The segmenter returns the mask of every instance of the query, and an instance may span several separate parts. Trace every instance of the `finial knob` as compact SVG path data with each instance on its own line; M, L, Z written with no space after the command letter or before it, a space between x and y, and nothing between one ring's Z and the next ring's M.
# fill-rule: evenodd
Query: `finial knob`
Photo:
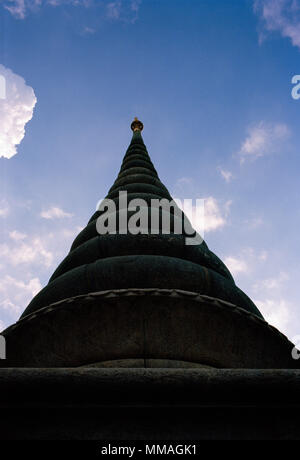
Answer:
M133 122L131 123L131 127L132 131L142 131L143 129L143 123L140 121L139 121L137 117L135 117Z

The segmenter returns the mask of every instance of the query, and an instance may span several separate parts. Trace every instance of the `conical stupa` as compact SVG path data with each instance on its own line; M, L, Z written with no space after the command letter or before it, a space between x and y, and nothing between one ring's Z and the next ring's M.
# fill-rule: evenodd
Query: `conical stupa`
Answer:
M131 126L133 134L119 173L106 198L111 199L116 207L112 214L118 227L115 232L100 234L97 226L98 218L104 213L103 209L97 211L73 242L70 252L54 272L47 286L34 297L18 321L3 332L7 345L7 359L4 367L78 367L87 366L104 367L217 368L291 368L297 366L291 355L293 346L284 335L266 322L255 305L236 285L229 271L219 258L209 249L204 241L195 245L186 245L186 234L175 231L178 214L172 210L158 209L160 220L155 232L150 232L152 200L172 200L167 188L162 184L152 163L141 135L143 124L136 118ZM136 212L120 205L120 193L126 192L128 202L138 199L143 201L149 227L136 234L120 230L119 223L126 213L126 225ZM165 232L162 223L167 214L170 224L170 232Z

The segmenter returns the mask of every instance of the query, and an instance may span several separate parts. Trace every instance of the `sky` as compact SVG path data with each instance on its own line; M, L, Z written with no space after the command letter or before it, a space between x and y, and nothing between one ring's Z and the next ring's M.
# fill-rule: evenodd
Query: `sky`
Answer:
M143 138L160 178L175 199L205 199L205 239L210 249L222 259L231 271L238 286L255 302L267 321L278 328L292 340L300 333L299 255L300 201L299 175L300 163L300 101L297 84L300 73L300 0L0 0L0 330L16 321L31 299L48 281L55 268L67 254L73 240L94 212L99 199L103 198L114 181L131 138L130 124L135 115L144 122Z

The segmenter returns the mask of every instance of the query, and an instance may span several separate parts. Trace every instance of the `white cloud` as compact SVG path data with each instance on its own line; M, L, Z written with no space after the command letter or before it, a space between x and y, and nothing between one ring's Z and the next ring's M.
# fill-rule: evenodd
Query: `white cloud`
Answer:
M289 275L285 272L281 271L278 275L274 277L261 280L254 284L253 289L256 291L263 291L268 290L272 291L281 289L284 283L289 280Z
M9 211L9 208L6 206L2 207L0 207L0 217L6 217Z
M251 229L256 229L260 227L264 224L264 220L260 217L253 217L253 218L245 220L244 223L247 228L253 230Z
M0 332L1 332L7 327L5 322L1 320L0 321Z
M286 330L291 318L291 313L292 309L290 303L286 301L282 295L286 283L290 278L287 272L281 271L278 275L257 281L253 286L252 289L254 296L258 298L255 303L261 311L266 320L281 331Z
M15 321L18 318L22 311L36 294L40 291L42 287L40 282L38 278L33 278L26 282L17 279L11 276L7 275L4 278L0 279L0 310Z
M9 237L14 240L17 241L23 240L27 235L16 230L13 231L9 233Z
M287 289L287 283L290 279L289 273L283 270L273 276L263 278L264 273L272 263L272 261L267 265L267 260L270 254L265 250L257 251L252 248L246 248L241 251L240 256L231 256L224 259L224 262L234 276L241 277L237 283L241 282L242 288L250 297L259 309L266 320L269 323L285 333L289 332L290 321L292 316L293 306L291 302L286 297L285 293Z
M249 268L248 265L245 260L244 260L231 256L225 258L224 262L227 267L232 274L234 276L235 276L240 273L244 273L248 272Z
M229 207L232 202L226 202L224 207L225 211L222 213L220 206L217 200L212 197L208 197L204 203L204 213L205 211L204 220L204 226L205 232L213 231L223 227L226 223L225 219L224 214L228 215Z
M16 146L20 144L25 135L25 126L31 119L33 115L33 111L37 101L34 91L31 87L26 85L25 80L20 76L14 73L9 69L0 64L0 74L4 77L6 84L6 98L1 100L0 109L0 157L10 158L16 154L17 150Z
M9 245L6 243L0 245L0 257L7 263L13 266L18 266L21 264L27 264L34 263L48 267L52 266L53 260L53 253L47 250L42 240L39 237L35 237L26 243L21 240L15 240L14 246Z
M20 19L24 19L25 17L26 8L25 4L25 0L6 0L8 1L4 4L4 8L8 10L13 16Z
M261 122L249 128L247 137L243 143L239 152L241 164L248 158L253 160L270 153L273 153L278 150L280 143L288 138L290 134L289 128L284 123L276 123L274 124L261 121Z
M264 27L267 32L279 32L282 36L291 40L292 44L300 49L300 0L254 0L254 11L259 15ZM264 36L260 35L260 40L262 40Z
M268 252L266 250L262 250L259 256L259 260L263 261L267 260L268 256Z
M220 168L220 173L221 175L227 183L230 183L233 178L233 174L229 171L221 169Z
M178 195L181 196L193 195L195 190L195 183L193 178L189 177L182 177L176 180L174 187L174 192L171 194L174 196Z
M90 0L7 0L3 1L4 7L7 10L17 19L24 19L29 11L31 12L38 11L38 8L45 5L51 5L52 7L56 7L64 4L68 4L76 6L80 5L87 6L90 4Z
M177 188L177 186L182 187L193 185L194 180L190 177L182 177L178 179L175 185Z
M17 320L21 313L36 294L41 290L42 286L46 283L54 269L67 254L71 243L74 238L83 228L75 225L73 228L63 227L54 232L50 230L39 236L24 233L17 230L10 231L7 235L7 241L0 245L0 259L3 266L0 266L0 317L3 322L8 325ZM49 225L53 228L53 224L49 220Z
M291 287L296 283L291 274L286 271L282 270L272 275L272 271L279 265L270 260L270 254L264 249L258 250L251 248L243 248L238 255L231 255L224 258L224 262L236 280L238 285L253 301L261 312L267 322L279 329L279 330L292 338L297 332L296 326L291 319L297 319L297 310L293 296ZM266 270L272 270L270 276L265 276Z
M52 7L58 7L62 5L67 5L77 7L81 6L87 8L93 5L103 9L104 7L103 14L108 18L114 20L119 20L134 23L137 18L141 0L117 0L108 2L104 2L97 0L4 0L3 3L4 8L10 12L16 19L25 19L28 13L38 11L39 8L49 5ZM89 33L89 30L84 32Z
M76 228L70 229L63 229L61 230L62 236L63 238L67 238L67 239L71 238L75 238L83 229L85 227L79 226L74 227Z
M112 19L116 20L120 18L122 4L120 0L118 1L116 1L108 3L106 9L107 7L107 16L111 19Z
M226 225L226 218L229 212L231 201L227 201L224 205L222 210L220 205L216 199L212 197L204 198L204 221L202 213L196 213L196 207L192 206L184 205L184 201L176 200L180 203L179 206L180 208L182 203L184 206L181 208L185 214L188 218L193 228L203 237L205 232L209 232L214 231L220 229Z
M134 23L137 19L139 8L142 0L131 0L130 2L127 0L114 0L116 1L109 2L106 7L106 13L108 18L112 20L119 20Z
M231 206L233 202L233 200L227 200L225 203L224 208L225 216L227 217L229 215Z
M257 251L250 247L241 250L238 255L230 255L224 258L224 262L230 271L234 276L243 275L245 274L248 275L258 268L258 265L263 263L267 260L268 254L266 250Z
M291 306L288 302L283 299L273 299L255 300L254 302L257 306L263 315L267 322L277 328L281 331L286 329L289 323L291 318L290 314Z
M96 29L95 29L91 27L86 26L85 28L84 26L83 32L82 30L83 35L92 35L96 33Z
M40 214L40 216L46 219L54 219L59 218L72 217L73 215L73 214L66 212L62 209L58 207L52 206L54 207L51 207L47 210L42 211Z
M132 11L136 11L136 13L139 9L141 2L141 0L131 0L131 9Z

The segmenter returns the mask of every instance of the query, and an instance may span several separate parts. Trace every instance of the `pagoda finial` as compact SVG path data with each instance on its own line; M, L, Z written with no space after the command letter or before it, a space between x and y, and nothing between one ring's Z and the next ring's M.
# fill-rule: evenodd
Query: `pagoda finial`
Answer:
M140 120L139 121L137 117L135 117L133 122L131 124L131 128L133 132L138 131L142 131L143 129L143 124Z

